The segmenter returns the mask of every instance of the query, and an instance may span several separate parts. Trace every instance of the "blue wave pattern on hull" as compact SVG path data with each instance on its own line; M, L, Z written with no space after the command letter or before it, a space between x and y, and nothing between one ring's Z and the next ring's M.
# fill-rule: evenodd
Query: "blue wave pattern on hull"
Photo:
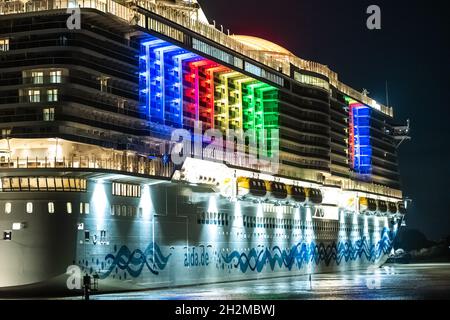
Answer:
M107 271L100 274L100 278L104 279L110 275L116 267L129 273L128 274L134 278L139 277L145 266L153 275L158 275L160 270L164 270L167 265L172 253L170 253L166 256L162 253L159 246L155 243L150 243L144 251L137 249L132 251L125 245L121 246L116 255L112 254L106 255L105 260L109 265Z
M336 243L326 246L322 243L318 244L301 242L289 249L283 250L279 246L274 246L271 250L267 248L259 251L253 247L248 253L241 253L238 251L234 251L229 254L222 255L223 262L227 265L239 269L244 273L249 270L254 271L261 272L267 263L273 271L277 265L280 268L286 268L290 271L295 265L299 269L305 264L314 263L318 265L323 262L328 267L333 261L339 266L343 260L346 262L359 260L364 256L369 262L375 262L384 255L389 253L392 247L392 242L395 236L389 229L385 228L382 233L381 240L376 244L370 245L366 238L356 241L353 245L350 241Z
M338 266L343 262L355 261L364 257L371 262L375 262L390 252L395 234L386 227L382 232L380 241L375 244L370 245L366 237L353 243L351 241L335 243L326 246L322 243L318 244L301 242L289 249L282 250L278 245L271 248L260 249L252 248L247 254L234 251L229 254L223 255L218 254L218 260L221 264L223 270L226 264L229 268L238 268L244 273L251 271L262 272L267 263L273 272L276 266L290 270L295 266L299 269L305 264L314 263L317 265L324 262L327 267L334 261ZM117 254L109 254L105 256L105 260L109 265L107 271L100 274L100 279L105 279L112 273L114 269L119 269L135 278L139 277L143 271L145 266L152 274L157 275L166 268L172 253L165 256L161 251L159 246L155 243L150 243L144 251L138 249L131 251L127 246L123 245L118 251L116 249ZM174 246L169 248L173 250Z

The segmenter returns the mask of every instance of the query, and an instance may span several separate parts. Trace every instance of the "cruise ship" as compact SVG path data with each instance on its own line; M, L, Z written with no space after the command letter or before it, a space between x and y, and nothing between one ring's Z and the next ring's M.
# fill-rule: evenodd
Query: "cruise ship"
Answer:
M57 291L72 294L87 275L99 292L135 290L302 275L370 268L382 265L389 256L395 236L405 220L408 206L402 191L396 149L408 138L409 126L394 121L394 109L341 82L330 67L297 57L294 53L267 40L248 35L235 35L210 22L197 1L177 0L1 0L0 9L0 293Z

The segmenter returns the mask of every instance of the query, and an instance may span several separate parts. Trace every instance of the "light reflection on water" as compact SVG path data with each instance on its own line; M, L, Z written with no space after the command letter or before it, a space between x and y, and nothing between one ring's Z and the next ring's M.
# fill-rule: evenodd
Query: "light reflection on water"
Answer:
M271 299L315 299L338 300L363 300L372 299L377 300L432 299L450 299L450 264L417 264L413 265L389 265L380 268L346 272L334 274L314 274L310 283L308 275L301 276L236 282L155 290L127 293L106 294L91 297L92 299L109 300L158 300L163 299L192 300Z

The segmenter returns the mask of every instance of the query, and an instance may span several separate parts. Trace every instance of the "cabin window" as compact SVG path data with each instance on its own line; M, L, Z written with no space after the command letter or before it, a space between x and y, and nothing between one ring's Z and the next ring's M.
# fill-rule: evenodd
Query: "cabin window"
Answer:
M47 101L50 102L57 102L58 100L58 89L48 89L47 92Z
M32 83L35 84L43 84L43 80L44 76L43 72L32 72Z
M54 121L55 117L55 109L53 108L44 108L43 111L43 120L46 121Z
M8 203L5 203L5 213L7 214L11 214L12 210L12 204L10 202L6 202Z
M39 190L38 183L38 179L35 177L30 177L29 180L29 189L30 191L34 191ZM26 188L22 188L22 190L25 189L26 191Z
M86 191L86 183L85 179L72 178L50 177L6 177L2 177L1 182L3 191L71 191Z
M53 83L61 83L61 79L62 71L58 70L60 71L51 71L50 74L50 82Z
M38 184L39 190L47 190L47 185L46 178L38 178Z
M34 103L40 102L40 90L28 90L28 92L29 102Z
M6 39L2 38L4 39L0 39L0 51L9 51L9 39Z
M131 197L140 198L141 196L141 189L140 185L127 184L121 183L114 183L116 182L112 183L112 194L116 196Z
M50 213L54 213L55 209L54 207L54 203L52 202L48 202L48 212Z
M33 203L31 202L27 202L26 205L26 212L28 213L32 213L33 211Z
M100 242L101 244L105 244L106 242L106 232L105 230L101 230L100 233Z
M67 202L66 205L66 209L68 214L72 214L72 204L71 202Z
M71 189L70 182L70 180L68 179L63 178L62 181L63 190L68 191Z
M4 231L3 234L3 240L7 241L11 241L12 239L12 232L10 231Z

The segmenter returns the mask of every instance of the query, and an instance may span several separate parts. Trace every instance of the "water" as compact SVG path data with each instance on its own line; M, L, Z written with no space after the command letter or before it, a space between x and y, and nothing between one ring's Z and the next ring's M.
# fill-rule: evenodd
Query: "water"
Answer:
M272 299L293 299L352 300L399 300L422 299L450 299L450 264L412 264L408 265L387 265L381 268L333 274L312 275L310 283L308 275L302 276L237 282L164 289L125 293L105 294L90 297L94 300L208 300L259 299L263 300Z

